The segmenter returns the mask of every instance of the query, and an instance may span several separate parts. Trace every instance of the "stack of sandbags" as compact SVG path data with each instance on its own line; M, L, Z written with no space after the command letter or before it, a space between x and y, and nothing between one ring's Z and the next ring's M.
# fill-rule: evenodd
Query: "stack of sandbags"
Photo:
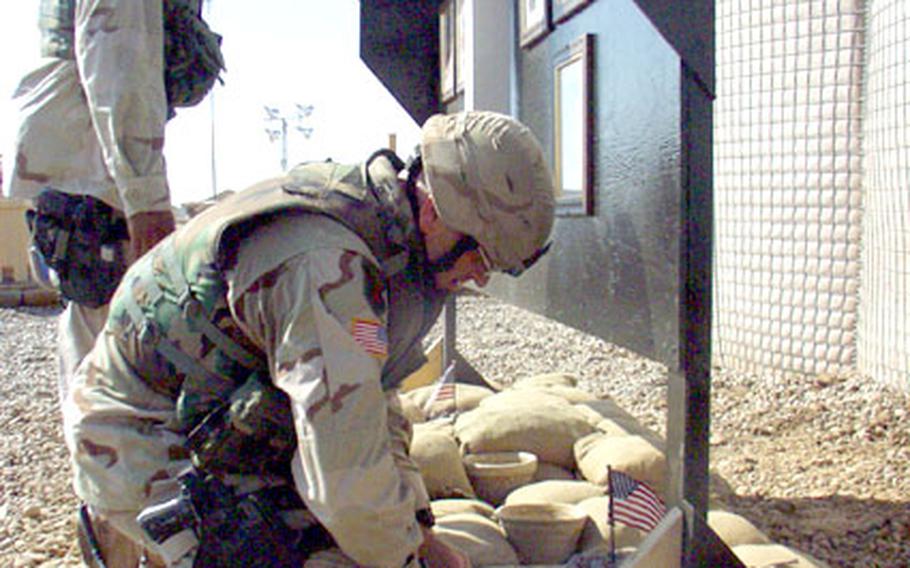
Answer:
M475 566L517 564L516 553L496 519L494 507L501 504L562 503L579 506L590 518L577 545L579 552L595 553L609 549L611 534L608 524L607 465L651 486L660 496L665 497L667 469L663 439L609 399L599 399L577 387L577 380L572 374L556 373L529 377L498 393L478 386L457 384L454 397L432 400L436 386L421 387L402 396L403 408L415 423L411 454L420 469L430 495L440 537L466 552ZM479 478L472 481L464 465L465 455L492 452L530 452L538 458L537 470L526 484L510 491L501 503L488 503L477 499ZM781 557L784 552L744 518L724 511L711 511L708 523L741 558ZM647 533L616 522L612 534L617 549L637 548ZM804 555L794 561L807 562Z

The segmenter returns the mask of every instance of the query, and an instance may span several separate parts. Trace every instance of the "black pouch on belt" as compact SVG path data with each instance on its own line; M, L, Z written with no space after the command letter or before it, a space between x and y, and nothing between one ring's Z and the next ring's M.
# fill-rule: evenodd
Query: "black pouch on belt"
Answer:
M26 217L33 243L44 258L45 263L57 273L61 295L67 299L92 308L96 308L108 303L127 268L126 246L129 236L125 218L106 203L91 196L67 194L47 187L34 201L35 209L27 212Z

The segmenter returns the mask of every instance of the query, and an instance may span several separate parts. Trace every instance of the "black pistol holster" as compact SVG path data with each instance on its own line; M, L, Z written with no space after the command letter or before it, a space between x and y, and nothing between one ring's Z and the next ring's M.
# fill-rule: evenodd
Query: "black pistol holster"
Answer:
M42 255L45 263L57 273L61 295L70 300L92 308L96 308L108 303L127 268L126 246L129 236L125 218L110 206L94 197L83 195L71 195L47 187L35 200L35 209L26 212L26 219L34 245Z

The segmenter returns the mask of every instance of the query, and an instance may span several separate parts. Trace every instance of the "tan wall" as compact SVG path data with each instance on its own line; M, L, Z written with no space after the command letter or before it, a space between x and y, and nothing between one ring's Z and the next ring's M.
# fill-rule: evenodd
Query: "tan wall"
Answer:
M27 206L25 201L0 198L0 283L6 284L13 283L23 283L31 281L28 266L28 234L24 216Z

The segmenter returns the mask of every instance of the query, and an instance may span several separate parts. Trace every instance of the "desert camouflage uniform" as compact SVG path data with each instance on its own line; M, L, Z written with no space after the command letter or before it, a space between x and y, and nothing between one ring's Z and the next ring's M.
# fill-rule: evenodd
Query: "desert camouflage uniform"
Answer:
M271 196L287 201L287 180L272 185L280 190L230 200L205 212L132 266L111 303L111 314L101 336L79 371L65 409L66 437L75 464L75 488L80 497L106 515L128 520L149 504L174 494L174 475L188 464L183 434L176 408L204 404L205 393L186 393L186 373L164 359L130 315L130 296L146 315L174 308L173 302L156 312L157 291L148 283L155 279L169 295L174 290L169 263L178 263L213 324L264 365L273 383L290 398L297 445L292 462L293 481L306 506L331 533L342 550L359 564L402 567L422 541L414 513L429 503L419 472L408 456L410 428L402 413L393 387L421 362L420 340L438 316L444 297L432 294L406 270L388 278L391 257L378 258L364 240L329 216L302 212L262 216ZM242 371L194 327L191 317L160 317L163 324L153 331L169 338L205 368L223 375ZM397 220L382 228L406 240L416 238L416 227L393 170L383 158L368 168ZM239 214L229 230L215 237L221 275L211 273L211 265L195 253L199 242L210 241L225 217L257 207L259 215ZM366 195L359 169L323 166L332 171L323 181L340 191ZM306 179L291 188L304 194L312 189ZM138 540L138 526L125 529Z

